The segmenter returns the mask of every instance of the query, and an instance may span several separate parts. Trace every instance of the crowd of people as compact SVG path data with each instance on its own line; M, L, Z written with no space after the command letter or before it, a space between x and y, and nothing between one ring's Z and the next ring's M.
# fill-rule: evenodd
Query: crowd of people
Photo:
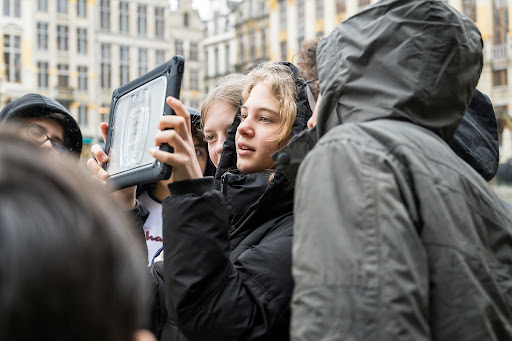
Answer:
M91 147L92 157L85 168L75 164L83 146L79 126L64 107L48 97L31 93L9 103L0 113L0 229L0 255L0 340L9 340L353 340L512 340L512 207L495 194L486 183L495 176L499 161L497 124L490 99L476 89L483 66L482 37L472 21L441 1L414 0L382 0L343 22L326 38L306 41L297 55L297 66L287 62L262 62L243 73L226 76L207 94L199 111L170 96L166 101L176 115L162 115L154 145L170 144L172 153L155 147L147 151L157 160L173 167L170 179L113 191L103 165L110 158L98 144ZM105 139L109 125L102 123L100 129Z

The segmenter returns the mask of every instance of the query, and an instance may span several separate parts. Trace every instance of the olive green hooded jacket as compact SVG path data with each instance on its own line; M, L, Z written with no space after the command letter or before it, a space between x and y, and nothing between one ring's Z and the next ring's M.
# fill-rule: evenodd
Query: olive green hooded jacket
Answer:
M293 260L294 292L292 302L292 340L512 340L512 220L507 210L478 173L452 151L446 142L452 138L476 87L482 68L482 41L479 31L470 20L441 1L409 0L379 2L342 23L318 45L317 58L322 99L319 109L317 128L296 139L274 157L284 173L293 178L299 165L295 187Z

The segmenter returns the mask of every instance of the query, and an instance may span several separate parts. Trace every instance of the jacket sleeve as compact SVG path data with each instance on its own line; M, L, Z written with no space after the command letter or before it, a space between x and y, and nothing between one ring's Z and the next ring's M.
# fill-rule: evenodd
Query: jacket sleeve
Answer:
M278 227L267 236L265 241L242 252L236 260L230 260L230 246L228 234L229 223L228 212L223 195L219 192L206 188L198 182L205 182L205 178L189 182L182 187L179 182L170 186L172 195L163 202L164 267L165 267L166 304L169 317L189 340L255 340L274 332L276 324L283 326L287 336L292 283L291 266L292 218L291 214L276 223L291 226L284 234Z
M404 191L406 178L400 174L399 165L388 152L353 143L348 140L322 141L307 156L300 167L296 184L294 208L295 216L292 272L295 284L292 302L291 334L294 341L311 340L426 340L430 339L428 295L429 280L426 255L417 232L415 218L409 209L412 201L410 194Z
M148 257L148 252L144 230L144 225L149 215L149 211L136 200L136 206L128 211L129 216L133 222L134 232L137 239L141 246L143 247L145 258L146 260Z

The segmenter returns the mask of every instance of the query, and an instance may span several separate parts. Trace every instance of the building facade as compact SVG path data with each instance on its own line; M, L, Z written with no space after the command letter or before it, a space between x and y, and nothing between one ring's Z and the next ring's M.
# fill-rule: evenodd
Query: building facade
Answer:
M235 68L237 52L235 28L235 9L239 2L227 1L211 1L209 5L213 8L211 16L204 21L204 39L201 43L201 50L203 51L204 65L204 93L206 94L215 87L218 80L226 75L234 72Z
M237 55L235 67L235 72L242 72L262 61L269 60L268 32L269 22L269 14L266 0L242 0L235 9L235 26L237 45Z
M204 37L204 32L202 28L202 21L197 10L193 9L191 5L191 1L185 1L181 0L176 10L171 12L169 17L166 17L167 29L169 36L167 41L171 42L170 50L172 55L180 54L185 57L185 68L180 98L184 104L193 108L199 111L199 106L204 96L203 92L204 84L204 63L200 45Z
M269 60L268 8L266 0L219 1L211 0L212 15L204 21L205 37L202 43L205 61L205 93L212 89L221 77L234 72L242 72L261 61Z
M270 40L270 60L284 60L293 61L294 57L299 49L303 40L326 36L342 21L362 10L366 7L378 1L376 0L269 0L269 35L277 38ZM448 0L446 2L472 19L481 31L484 43L484 67L478 88L489 96L493 101L497 117L511 114L512 94L512 88L508 83L508 73L512 71L512 35L509 24L509 19L512 15L512 11L507 0Z
M90 144L100 142L99 123L108 121L112 91L147 72L179 53L187 58L181 95L186 105L197 106L200 101L200 90L202 86L201 62L198 47L203 37L200 18L197 11L191 9L189 1L182 1L178 10L172 11L168 2L159 0L3 0L1 11L0 41L0 107L29 92L35 92L54 98L68 108L79 123L84 137L84 147L83 158L88 158Z

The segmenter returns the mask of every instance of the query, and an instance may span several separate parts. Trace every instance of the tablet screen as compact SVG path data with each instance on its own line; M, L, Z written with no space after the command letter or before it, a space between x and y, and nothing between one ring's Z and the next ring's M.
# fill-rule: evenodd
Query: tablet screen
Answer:
M155 135L159 131L157 127L164 110L167 82L166 76L161 76L131 91L120 97L115 106L113 119L110 149L109 154L109 162L107 168L107 173L111 176L132 171L138 170L145 167L151 167L156 160L149 153L150 148L159 148L155 146Z

